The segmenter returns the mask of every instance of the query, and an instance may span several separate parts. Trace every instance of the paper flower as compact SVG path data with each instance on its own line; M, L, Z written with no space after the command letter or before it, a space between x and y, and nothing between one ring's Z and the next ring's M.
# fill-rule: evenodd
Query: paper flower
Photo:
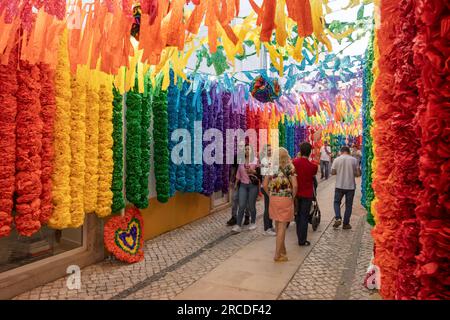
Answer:
M182 87L182 91L180 93L180 99L178 111L178 129L188 129L188 125L189 121L186 111L187 107L187 98L186 94L189 87L189 84L184 80ZM182 164L177 165L176 170L176 190L181 191L186 191L186 173L188 164L180 163ZM187 140L182 140L185 142ZM193 138L191 135L191 139Z
M153 110L153 128L154 150L158 150L154 154L155 176L156 182L157 200L163 203L167 202L170 196L169 167L169 158L168 133L167 95L167 91L163 91L158 88L154 94L153 99L152 112Z
M150 136L150 125L152 113L151 108L151 98L148 94L146 95L142 94L141 129L141 172L142 172L140 180L140 200L138 204L138 208L147 208L149 204L149 185L150 163L150 149L151 145Z
M191 90L186 98L186 102L185 106L188 124L188 128L191 138L191 153L190 160L191 158L191 163L185 166L185 192L195 192L196 172L194 161L195 142L194 138L195 130L194 132L195 113L196 107L193 102L194 94Z
M2 153L0 160L0 237L8 236L10 234L12 221L13 196L15 185L15 180L16 142L16 135L17 91L18 87L16 74L17 66L17 61L13 58L17 53L17 48L11 51L11 57L7 65L0 64L0 103L2 106L2 110L0 113L0 146Z
M85 161L86 139L86 81L79 69L77 75L72 77L71 82L72 95L71 104L71 129L70 138L71 152L72 156L71 161L70 189L71 197L71 222L69 227L76 228L83 225L85 216L84 203L84 196L85 174L86 165Z
M41 118L43 122L42 139L41 164L42 171L41 176L42 190L41 197L41 206L40 221L42 225L46 224L51 215L53 210L52 195L52 180L54 153L53 145L54 137L54 124L56 107L55 96L55 72L48 65L40 64L41 78L42 87L40 95L41 111Z
M113 104L113 159L114 164L111 189L113 193L112 212L117 212L125 208L125 202L123 192L123 122L122 115L123 117L122 109L123 111L122 101L123 97L115 87L113 90L114 97Z
M174 164L172 160L171 155L172 150L176 144L171 138L173 132L177 129L178 125L178 111L177 107L179 103L180 93L179 89L174 78L173 72L171 69L170 74L170 84L167 91L167 103L168 125L168 142L170 159L169 170L170 196L174 196L176 189L176 171L177 165Z
M41 212L41 201L40 197L42 192L41 173L41 165L42 137L43 122L40 116L41 108L39 97L41 88L40 75L40 71L37 66L22 62L17 73L18 86L17 97L16 140L16 165L15 188L16 193L15 222L18 233L25 236L30 236L39 230L41 226L40 220Z
M55 97L56 107L54 129L54 136L53 147L55 151L52 178L52 189L53 211L47 225L53 228L58 229L66 228L71 222L70 206L71 206L70 180L71 150L70 142L71 122L71 100L72 98L70 74L67 47L67 33L65 33L61 39L58 55L58 61L55 74Z
M85 105L86 110L85 115L86 115L85 122L86 131L85 136L85 170L84 181L85 179L84 188L84 209L85 213L94 213L97 207L97 202L99 178L99 128L100 124L99 119L99 114L100 98L98 84L92 82L87 85Z
M99 92L100 101L99 101L98 146L98 153L99 157L98 162L98 187L96 208L95 211L98 217L104 217L111 214L113 195L111 188L112 184L112 176L114 168L113 157L113 137L113 126L112 122L113 114L113 100L112 83L106 79L105 84L101 84Z

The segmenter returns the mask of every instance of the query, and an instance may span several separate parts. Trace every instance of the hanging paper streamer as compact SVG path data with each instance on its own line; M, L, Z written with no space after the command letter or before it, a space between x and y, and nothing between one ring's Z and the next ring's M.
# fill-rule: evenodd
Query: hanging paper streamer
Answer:
M223 92L221 97L222 101L223 111L223 123L222 132L226 135L227 130L232 128L231 117L231 92ZM228 141L224 141L223 148L223 155L224 163L222 167L222 193L226 195L229 191L230 165L226 162L227 152L227 145L229 145Z
M213 127L218 130L222 133L224 132L223 127L223 116L224 118L223 111L222 90L219 86L216 91L214 91L214 101L213 109L215 122ZM214 169L215 177L214 192L218 192L222 190L223 180L223 164L214 163ZM216 147L215 151L216 155L220 147L222 147L222 151L224 143L226 142L222 141L222 146L216 141L214 143Z
M111 189L113 193L112 212L117 212L125 208L125 201L123 193L123 117L123 104L122 106L123 97L114 86L113 93L114 96L113 105L113 161L114 165L113 172Z
M196 188L196 170L194 162L195 156L194 158L195 143L194 139L195 135L194 127L194 123L196 119L196 107L193 100L194 98L194 92L190 91L186 98L186 102L185 107L187 117L188 125L188 129L191 137L190 146L191 153L190 158L191 161L190 164L185 165L185 192L195 192Z
M211 128L213 128L214 124L214 107L212 99L209 95L210 93L205 90L203 90L201 94L201 99L203 107L203 123L202 127L204 132ZM203 166L203 195L210 196L214 192L215 178L214 173L215 169L213 164L206 164L204 161ZM211 142L203 141L203 148L204 150Z

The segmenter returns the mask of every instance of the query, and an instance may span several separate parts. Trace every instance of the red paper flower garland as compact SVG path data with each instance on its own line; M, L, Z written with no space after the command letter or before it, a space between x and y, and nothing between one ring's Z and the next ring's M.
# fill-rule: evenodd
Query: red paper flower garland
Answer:
M418 229L416 223L415 208L417 195L422 186L418 174L418 167L419 157L417 151L420 146L420 139L417 135L417 121L416 116L419 103L416 82L419 74L413 60L413 50L411 45L416 34L414 11L414 0L403 0L398 3L399 19L396 24L397 28L397 35L394 43L395 53L394 61L396 68L394 89L395 95L391 105L391 127L396 138L394 152L394 166L391 174L395 179L394 183L397 189L393 214L401 225L396 234L396 240L393 253L397 256L399 262L396 279L396 299L416 299L419 284L414 274L416 264L415 256L418 251Z
M378 200L375 204L377 215L377 223L372 232L376 248L375 263L380 269L381 275L381 282L380 295L386 299L394 299L395 295L396 272L398 268L398 258L394 253L395 236L400 224L397 216L396 199L395 195L398 188L392 175L395 158L392 151L396 149L397 138L395 129L392 124L391 118L394 96L392 86L396 69L394 41L396 34L395 26L399 19L399 12L396 7L398 2L382 1L380 9L381 17L381 25L377 35L380 55L378 64L379 70L379 76L375 83L376 102L374 119L377 123L373 131L373 137L377 159L377 166L376 179L372 182L375 195Z
M41 164L42 134L43 124L40 117L41 107L39 99L41 87L40 72L38 66L21 63L20 68L17 73L19 88L17 93L16 144L16 204L16 212L15 221L17 230L21 235L30 236L40 229L41 202L40 198L42 190L41 175Z
M43 122L41 159L42 163L41 168L42 168L41 179L42 186L41 201L41 211L39 221L40 219L41 224L46 224L50 217L53 211L52 196L52 184L53 162L54 157L53 140L54 135L53 133L56 108L55 93L55 85L54 81L55 72L49 68L49 66L45 64L40 64L41 76L41 80L42 88L40 96L41 110L41 117Z
M421 285L418 295L418 299L450 299L450 221L449 217L450 201L450 136L447 131L450 126L450 96L449 83L450 69L448 58L450 54L449 33L450 8L443 1L423 0L418 0L415 13L418 30L418 35L415 41L415 63L421 67L421 78L418 83L420 98L422 104L419 114L419 124L421 132L422 146L419 152L420 156L420 178L423 182L423 189L417 197L417 205L416 212L420 228L420 237L421 253L416 257L418 265L415 274L419 278Z
M16 71L17 67L15 59L10 58L7 65L0 64L0 104L2 109L0 113L0 148L2 151L0 158L0 237L8 236L11 230L13 201L14 188L15 184L15 175L16 133L16 121L17 105L16 94L18 86L17 85ZM17 56L17 50L13 50L10 57Z

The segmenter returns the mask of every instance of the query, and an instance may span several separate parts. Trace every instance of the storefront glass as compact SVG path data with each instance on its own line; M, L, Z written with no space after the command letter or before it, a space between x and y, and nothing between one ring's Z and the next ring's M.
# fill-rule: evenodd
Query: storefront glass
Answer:
M8 237L0 238L0 273L53 256L81 247L83 244L83 228L56 230L44 226L40 230L30 237L20 236L14 229Z

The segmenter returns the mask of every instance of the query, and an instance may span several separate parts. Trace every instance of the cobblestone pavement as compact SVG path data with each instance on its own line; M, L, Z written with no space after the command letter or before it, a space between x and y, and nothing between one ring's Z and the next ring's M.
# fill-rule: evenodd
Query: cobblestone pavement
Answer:
M226 209L145 242L145 260L139 263L127 265L115 260L107 260L82 269L82 285L80 290L67 290L65 277L15 297L14 299L171 299L208 273L239 250L250 243L264 237L262 229L262 217L260 213L257 220L258 229L254 231L246 231L236 236L231 235L229 228L224 225L230 215L230 209ZM365 225L362 207L358 215L356 211L352 221L354 229L350 231L344 230L334 230L328 227L281 295L279 299L370 299L370 292L361 286L372 252L369 225ZM262 212L263 201L259 201L257 205L258 213ZM359 197L355 197L355 204L359 201ZM338 285L343 281L345 285Z
M363 282L372 254L373 243L370 233L371 227L365 220L365 212L358 202L359 197L355 197L354 208L351 221L352 230L334 229L332 226L333 220L328 226L317 243L279 297L282 300L298 299L303 300L329 300L333 299L344 300L364 300L373 299L374 292L365 288Z

